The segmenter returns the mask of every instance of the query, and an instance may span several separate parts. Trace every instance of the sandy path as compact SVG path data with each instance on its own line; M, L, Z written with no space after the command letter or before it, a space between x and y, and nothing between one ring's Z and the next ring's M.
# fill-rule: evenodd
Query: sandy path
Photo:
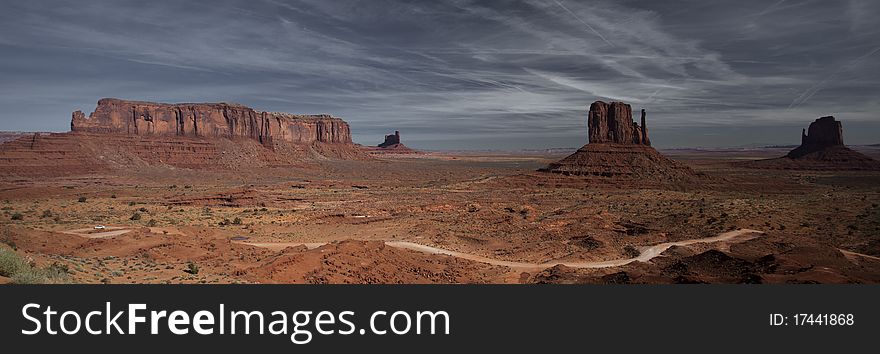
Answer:
M133 231L129 228L117 227L107 227L103 229L108 231L96 232L97 230L93 228L87 228L64 231L60 232L67 234L75 235L88 238L104 238L116 236L124 234Z
M852 260L852 258L862 257L878 261L880 261L880 257L878 257L866 254L849 251L841 249L838 249L839 251Z
M557 262L537 263L507 261L495 259L477 255L443 249L405 241L386 241L385 244L394 247L432 254L440 254L488 264L509 267L517 270L530 271L538 271L558 265L574 268L605 268L622 266L637 261L646 262L658 256L671 247L676 246L684 246L698 243L731 242L742 242L756 238L764 233L760 230L742 229L725 233L712 237L663 243L641 249L640 257L602 261L576 262L561 261ZM281 243L266 242L262 243L252 242L238 242L242 244L268 248L275 250L303 245L311 249L322 246L327 243L295 243L291 242Z

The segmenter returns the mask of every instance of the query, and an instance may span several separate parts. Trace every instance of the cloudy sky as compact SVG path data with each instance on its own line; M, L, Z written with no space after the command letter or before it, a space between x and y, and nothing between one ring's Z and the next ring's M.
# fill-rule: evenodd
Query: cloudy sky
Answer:
M0 130L67 131L72 110L92 111L98 98L108 97L167 102L237 102L262 110L301 113L330 113L350 121L356 143L377 144L385 133L400 129L406 145L430 149L495 149L576 147L586 143L586 108L595 100L621 100L646 110L653 143L662 147L792 144L800 141L800 129L819 116L834 115L843 121L847 144L880 143L880 2L872 0L832 1L702 1L449 0L439 1L286 1L137 1L3 1L0 25Z

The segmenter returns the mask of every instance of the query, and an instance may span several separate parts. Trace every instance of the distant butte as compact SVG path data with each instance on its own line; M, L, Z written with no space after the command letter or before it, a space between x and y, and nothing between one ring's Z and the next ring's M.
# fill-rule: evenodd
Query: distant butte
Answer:
M631 106L622 102L609 103L597 101L590 105L588 116L588 143L573 154L540 170L544 172L558 173L565 175L590 176L615 180L633 180L646 183L659 182L684 182L692 180L696 175L690 168L667 158L652 148L647 129L645 110L641 110L641 124L633 122Z
M364 150L371 154L377 155L392 154L414 154L419 152L408 147L401 142L401 136L399 131L395 131L394 134L389 134L384 136L384 141L376 146L374 147L364 147Z
M258 111L242 105L229 103L189 103L169 104L105 98L98 101L95 111L87 117L80 110L72 113L70 133L29 134L9 137L10 141L0 144L0 173L21 176L55 176L94 173L107 170L149 165L161 165L193 169L217 169L250 170L259 167L302 166L304 162L328 159L363 159L369 157L352 143L349 125L344 120L328 115L302 115Z
M843 140L843 130L841 122L836 120L832 115L816 119L808 128L802 131L801 145L789 152L786 156L778 158L743 162L739 165L752 168L810 170L880 170L880 162L845 146Z
M266 144L276 141L299 143L321 142L326 143L351 143L350 129L348 124L341 119L324 114L318 115L300 115L284 113L258 111L242 105L229 103L187 103L171 104L124 100L112 98L105 98L98 101L97 108L87 117L80 111L72 112L71 131L78 132L124 134L129 135L178 136L232 138L250 138Z

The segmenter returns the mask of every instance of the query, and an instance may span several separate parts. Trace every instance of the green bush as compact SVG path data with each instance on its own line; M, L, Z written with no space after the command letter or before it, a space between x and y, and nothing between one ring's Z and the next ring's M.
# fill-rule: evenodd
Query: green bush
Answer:
M195 262L189 261L185 270L184 271L184 272L195 275L199 273L199 267L194 263Z
M56 263L44 268L40 268L32 265L27 262L13 250L5 248L0 248L0 276L11 278L13 283L20 284L47 284L70 283L68 266Z

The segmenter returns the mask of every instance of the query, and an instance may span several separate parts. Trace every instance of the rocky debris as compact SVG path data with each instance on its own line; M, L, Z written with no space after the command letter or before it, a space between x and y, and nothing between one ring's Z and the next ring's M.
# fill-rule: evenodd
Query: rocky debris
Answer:
M587 176L607 180L629 180L644 183L676 183L691 182L697 174L688 167L667 158L651 147L646 126L646 117L645 110L641 110L641 125L632 121L631 106L621 102L606 103L599 100L590 105L588 116L588 134L589 142L573 154L538 171L557 173L565 175Z
M811 123L808 129L802 131L802 144L789 152L786 156L778 158L743 162L738 165L753 168L807 170L880 170L880 162L844 146L842 124L831 115L817 119Z
M647 135L646 122L646 113L644 109L641 110L641 126L632 120L632 110L630 105L620 102L607 103L602 101L597 101L591 104L588 115L588 139L589 143L607 143L626 144L645 145L650 146L650 142Z
M159 135L196 137L247 138L253 139L265 144L275 141L283 141L297 143L351 143L351 139L349 125L341 119L324 114L318 115L297 115L285 113L261 112L239 104L223 103L191 103L171 104L123 100L112 98L105 98L98 101L97 108L87 118L82 111L72 112L71 131L78 132L123 134L132 135Z

